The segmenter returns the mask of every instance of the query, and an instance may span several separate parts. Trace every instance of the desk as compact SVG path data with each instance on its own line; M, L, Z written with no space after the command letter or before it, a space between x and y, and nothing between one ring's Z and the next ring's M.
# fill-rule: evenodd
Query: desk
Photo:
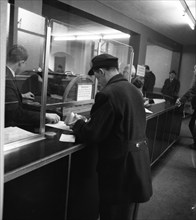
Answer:
M78 218L88 220L97 220L98 210L98 192L96 168L97 153L96 149L90 148L80 144L66 143L59 142L60 131L54 130L58 133L54 139L47 139L32 143L10 152L6 152L5 157L5 181L4 220L21 219L27 220L56 219L60 220L62 219L75 220ZM149 150L150 150L151 163L154 164L177 139L180 131L182 113L181 109L167 103L160 103L149 107L153 113L147 115L147 132Z

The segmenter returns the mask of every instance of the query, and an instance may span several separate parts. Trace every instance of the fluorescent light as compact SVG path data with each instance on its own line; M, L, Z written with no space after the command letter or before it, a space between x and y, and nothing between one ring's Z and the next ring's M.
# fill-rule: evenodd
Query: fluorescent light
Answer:
M186 0L179 0L183 8L183 15L187 23L192 28L190 29L194 30L196 23L196 21L190 10L189 6L187 4Z
M57 37L54 37L54 40L57 41L69 41L76 40L76 37L74 36L61 36Z
M76 36L76 40L86 40L90 39L94 40L97 39L101 39L101 35L85 35L83 36Z
M104 35L103 38L104 39L123 39L130 38L130 35L126 34L111 34L113 35L109 34L108 35Z
M186 12L185 12L184 16L186 20L186 21L189 25L192 30L194 30L195 26L194 24Z
M83 35L74 35L56 36L54 37L54 41L65 41L82 40L90 40L107 39L121 39L130 38L130 35L128 34L123 33L111 34L104 34L104 35L100 33L101 34L97 34L93 35L95 34Z

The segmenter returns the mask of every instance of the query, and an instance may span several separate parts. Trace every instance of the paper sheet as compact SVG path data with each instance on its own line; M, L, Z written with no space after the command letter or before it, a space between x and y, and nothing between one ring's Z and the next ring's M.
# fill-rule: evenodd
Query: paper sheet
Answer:
M73 135L66 134L62 134L59 140L59 141L64 142L75 142L75 136Z
M49 124L49 123L45 125L47 126L59 129L63 130L72 131L69 126L64 123L64 121L59 121L58 123L54 124Z
M37 136L37 134L27 131L18 127L6 127L4 130L4 144L7 144L17 141L27 138L34 137L32 136Z
M146 108L145 107L145 112L148 113L153 113L153 112L149 110Z

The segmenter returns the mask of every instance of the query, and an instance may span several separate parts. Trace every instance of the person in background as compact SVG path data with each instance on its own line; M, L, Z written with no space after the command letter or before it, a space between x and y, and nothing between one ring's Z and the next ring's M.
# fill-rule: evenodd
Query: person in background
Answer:
M34 128L39 128L40 122L40 113L36 111L32 111L24 109L23 105L22 100L23 97L18 88L16 84L15 77L16 75L21 73L24 69L28 56L27 50L22 46L20 45L13 45L13 46L9 51L7 55L6 76L6 80L5 103L5 127L12 126L17 126L24 129L32 131L34 131ZM60 119L60 117L56 114L50 113L46 113L46 122L51 123L57 123Z
M180 83L178 79L176 79L176 73L173 69L169 74L169 78L165 80L164 84L161 91L163 95L166 95L166 100L167 98L169 99L173 102L175 103L176 100L178 96L178 94L180 87Z
M130 82L135 78L136 70L133 64L131 68L129 63L128 65L127 65L124 67L122 75Z
M151 71L149 66L148 65L144 65L145 67L145 74L144 78L143 93L146 97L147 95L147 93L152 93L153 91L156 79L155 74Z
M90 113L90 119L87 123L82 119L78 119L72 127L77 142L85 143L92 147L98 146L98 160L97 169L99 181L100 213L100 220L130 220L135 219L136 211L136 204L148 201L152 194L152 187L150 165L149 152L146 140L146 116L143 104L143 100L141 95L137 88L133 85L118 72L118 58L108 54L102 54L92 58L92 65L88 75L94 75L102 86L102 90L96 94L95 101Z
M196 95L192 97L191 100L191 105L193 110L193 114L192 112L191 118L189 122L189 128L192 135L194 141L194 145L193 145L196 150L196 131L195 127L196 115Z
M193 82L191 87L182 97L177 99L176 101L176 105L178 106L182 106L180 105L185 104L186 101L190 99L194 99L192 101L192 105L194 105L195 97L193 96L196 96L196 63L194 66L194 71L193 71L194 73ZM195 122L194 124L195 116L195 110L194 113L192 115L191 119L189 123L189 126L194 142L192 146L194 150L195 149L196 151L196 133L194 132L195 128Z
M65 72L63 70L63 69L62 65L59 64L57 67L56 72L61 73Z
M138 76L134 78L132 82L133 85L137 87L135 88L139 88L138 89L143 97L143 92L142 91L144 83L144 80Z

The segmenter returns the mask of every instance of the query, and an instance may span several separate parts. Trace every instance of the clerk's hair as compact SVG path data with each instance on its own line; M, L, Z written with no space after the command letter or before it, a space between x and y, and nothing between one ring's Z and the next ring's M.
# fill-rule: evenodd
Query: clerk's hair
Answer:
M8 50L7 58L7 62L12 63L13 63L13 64L23 60L26 61L28 58L28 54L26 49L21 45L13 45L9 51Z

